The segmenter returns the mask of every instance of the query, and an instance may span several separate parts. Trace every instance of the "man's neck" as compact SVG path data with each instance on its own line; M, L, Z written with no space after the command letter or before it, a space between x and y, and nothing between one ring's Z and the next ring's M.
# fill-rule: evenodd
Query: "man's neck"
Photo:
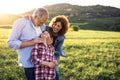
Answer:
M45 24L41 24L40 26L37 26L33 17L31 15L30 17L32 22L35 27L39 27L44 25Z
M31 15L30 18L34 26L36 26L34 20L34 19Z

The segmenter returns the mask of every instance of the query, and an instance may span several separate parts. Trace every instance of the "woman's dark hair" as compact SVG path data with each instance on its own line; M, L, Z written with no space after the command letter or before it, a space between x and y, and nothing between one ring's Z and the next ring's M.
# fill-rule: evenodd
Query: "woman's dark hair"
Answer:
M62 26L61 30L59 32L60 35L64 35L68 30L69 24L69 22L66 16L62 15L61 15L54 17L50 23L49 25L52 29L52 25L53 27L54 23L59 22L61 22Z

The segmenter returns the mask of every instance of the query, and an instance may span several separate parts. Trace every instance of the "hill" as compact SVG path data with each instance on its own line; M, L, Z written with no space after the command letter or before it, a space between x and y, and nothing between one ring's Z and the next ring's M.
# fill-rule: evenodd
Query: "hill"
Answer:
M58 4L43 6L48 9L50 15L50 19L57 15L64 15L68 16L68 17L71 23L72 22L79 22L85 19L101 18L117 17L120 17L120 9L114 7L106 6L99 5L91 6L83 6L73 5L65 3L60 3L62 4ZM13 18L12 20L16 19L16 18L20 17L20 15L24 16L22 15L32 14L32 13L34 9L30 10L32 11L28 11L22 14L16 15L11 15L7 14L4 16L5 15L0 16L0 24L1 23L2 23L1 21L5 21L2 19L8 20L12 18Z
M62 4L58 4L43 6L48 9L50 15L50 19L57 15L64 15L68 16L68 17L71 23L72 22L80 22L82 20L86 19L101 18L117 17L120 17L120 9L114 7L106 6L99 5L91 6L83 6L73 5L65 3L60 3ZM23 15L30 14L34 11L32 10L30 11L29 11L25 13L21 14Z
M66 15L71 23L79 23L79 25L76 25L79 26L80 29L99 30L105 30L120 31L120 9L114 7L106 6L99 5L91 6L82 6L74 5L63 3L61 4L50 5L44 6L44 7L48 9L50 16L49 20L51 20L54 16L61 15ZM27 11L29 12L23 14L23 15L27 14L31 14L33 11L32 9L31 11ZM83 24L80 24L81 23Z
M81 29L92 29L93 31L93 29L97 30L95 29L102 30L115 30L120 31L120 21L119 23L120 17L120 9L118 8L107 6L98 5L92 6L83 6L73 5L65 3L60 3L62 4L58 4L43 6L48 9L50 17L49 20L51 20L54 16L61 15L66 15L71 23L87 23L87 26L82 24ZM33 9L30 11L28 11L22 14L14 15L8 15L10 14L0 16L0 25L3 24L13 24L13 21L20 17L28 14L33 14L31 13L35 10Z
M83 6L73 5L64 3L62 4L58 4L46 6L44 7L47 8L50 14L50 17L54 17L54 16L62 14L68 16L68 18L69 18L71 22L78 22L83 19L87 19L90 18L88 19L93 18L100 18L115 17L120 17L120 9L108 6L97 5L93 6Z

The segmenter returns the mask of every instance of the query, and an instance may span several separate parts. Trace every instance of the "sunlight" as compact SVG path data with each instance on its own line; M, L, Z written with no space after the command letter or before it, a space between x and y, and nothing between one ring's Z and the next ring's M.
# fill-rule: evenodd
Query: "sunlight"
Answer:
M0 3L0 13L9 13L14 14L23 13L30 10L34 8L43 6L42 4L41 6L39 2L35 2L32 0L19 0L21 1L15 0L9 0L11 1L5 0L1 0ZM37 4L36 5L36 3L37 3Z
M44 5L51 5L61 3L67 3L75 5L85 6L98 5L98 4L107 6L111 6L120 8L120 0L60 0L62 1L58 0L54 1L54 2L51 0L42 0L44 1L38 0L1 0L0 3L0 13L10 13L14 14L23 13L30 10L34 8L46 6Z

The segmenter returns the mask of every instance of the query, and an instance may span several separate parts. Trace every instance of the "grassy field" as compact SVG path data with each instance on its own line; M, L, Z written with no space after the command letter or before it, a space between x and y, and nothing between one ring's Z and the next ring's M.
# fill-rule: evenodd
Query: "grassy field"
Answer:
M61 80L120 80L120 32L101 31L84 30L80 30L77 32L76 32L71 29L69 29L69 31L66 35L65 44L64 42L63 48L67 55L66 59L61 57L60 69L61 75ZM17 61L17 52L7 47L6 43L11 30L8 26L8 28L3 28L2 26L0 29L0 80L25 80L24 71L23 73L23 68L18 66Z

